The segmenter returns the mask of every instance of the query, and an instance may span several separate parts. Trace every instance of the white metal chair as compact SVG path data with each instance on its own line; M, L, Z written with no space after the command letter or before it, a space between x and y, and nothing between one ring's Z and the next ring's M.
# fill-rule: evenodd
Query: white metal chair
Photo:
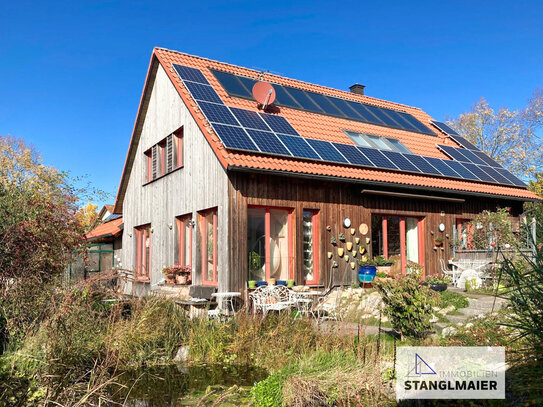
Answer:
M284 286L263 286L256 289L256 290L249 294L253 304L253 312L256 313L260 310L264 316L270 311L279 311L291 308L297 305L297 298L296 293Z
M449 276L451 277L453 285L456 285L456 283L458 279L460 272L459 274L453 266L452 270L449 269L443 259L440 259L441 270L444 275Z
M339 287L329 294L328 296L320 298L319 301L320 302L317 306L317 315L319 320L323 320L327 319L334 320L338 321L343 319L343 315L345 312L345 310L341 303L342 293L342 289L343 288ZM335 296L332 301L329 301L330 297L333 293Z

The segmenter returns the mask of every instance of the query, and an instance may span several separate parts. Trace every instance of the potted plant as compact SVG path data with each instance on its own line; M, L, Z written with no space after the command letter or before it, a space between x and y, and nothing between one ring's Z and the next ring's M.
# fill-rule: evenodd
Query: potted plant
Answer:
M166 276L167 280L173 276L174 283L182 285L190 284L191 267L178 264L163 269L163 272Z
M434 245L437 247L441 247L443 245L443 241L444 241L442 237L436 237L434 240Z
M373 260L367 260L363 261L359 262L358 278L361 283L371 283L375 277L377 271L375 261Z
M422 284L425 285L429 286L430 289L434 291L439 292L446 291L448 285L451 281L452 280L448 277L441 277L437 275L433 276L431 276L426 278Z
M166 278L166 283L171 285L175 284L175 275L173 269L173 267L167 267L162 270L162 272Z
M248 288L251 289L255 289L257 288L257 284L256 280L249 280L248 283Z
M390 275L391 269L395 262L393 259L387 259L383 256L378 256L374 258L377 268L377 272L382 272L386 274L386 275Z
M287 287L290 288L294 287L295 283L295 280L287 280Z

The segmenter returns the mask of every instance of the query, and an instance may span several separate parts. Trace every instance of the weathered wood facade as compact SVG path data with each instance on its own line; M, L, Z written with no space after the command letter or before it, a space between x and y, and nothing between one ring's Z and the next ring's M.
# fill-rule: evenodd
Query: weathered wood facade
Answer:
M247 208L251 206L264 206L282 208L290 208L294 210L294 278L298 282L303 282L302 268L300 258L302 254L301 215L304 209L318 210L320 221L318 249L319 265L319 285L325 286L330 279L331 265L333 260L338 260L334 247L330 242L332 236L349 232L342 225L344 217L348 217L356 229L356 235L360 236L358 230L360 223L371 225L371 215L404 215L422 219L424 229L420 231L424 244L424 261L425 271L429 274L436 274L440 268L439 259L447 260L451 255L452 234L458 219L469 219L484 210L495 210L499 207L510 207L513 217L521 213L523 204L519 201L454 195L445 192L433 194L435 198L444 200L429 200L422 198L408 198L383 195L362 194L363 190L376 189L370 185L284 176L239 172L234 172L229 175L230 223L230 270L235 271L230 274L229 282L231 289L242 290L246 286L247 274ZM445 242L442 248L434 249L434 239L439 236L443 237ZM389 188L382 190L396 193L417 192ZM445 223L445 231L441 232L437 229L440 223ZM329 250L335 253L332 260L327 258ZM367 235L371 240L371 227ZM331 226L331 231L326 230L326 226ZM423 196L429 192L420 191Z

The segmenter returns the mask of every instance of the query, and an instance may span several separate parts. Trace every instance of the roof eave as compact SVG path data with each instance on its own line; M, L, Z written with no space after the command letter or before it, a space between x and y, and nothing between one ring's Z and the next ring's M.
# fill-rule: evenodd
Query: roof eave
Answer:
M288 171L263 169L229 165L227 170L234 171L252 173L262 173L280 175L306 179L316 179L334 181L342 181L351 182L362 185L369 185L379 187L391 187L412 190L415 188L422 191L429 191L453 194L455 195L481 197L527 202L538 202L539 200L535 198L528 198L515 196L494 194L444 188L405 184L367 180L345 177L313 174L295 173Z

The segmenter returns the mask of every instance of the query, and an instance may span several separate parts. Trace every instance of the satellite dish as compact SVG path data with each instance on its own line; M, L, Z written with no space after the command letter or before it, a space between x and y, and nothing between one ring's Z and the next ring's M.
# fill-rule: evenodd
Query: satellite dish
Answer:
M276 95L275 91L273 87L269 82L259 81L253 86L252 93L255 100L265 108L271 104L275 101Z

